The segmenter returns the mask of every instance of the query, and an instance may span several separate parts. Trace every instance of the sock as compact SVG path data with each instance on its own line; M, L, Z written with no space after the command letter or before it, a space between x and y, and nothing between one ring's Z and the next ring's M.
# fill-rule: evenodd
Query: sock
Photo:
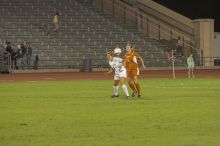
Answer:
M129 96L128 90L126 85L124 84L123 83L122 87L127 97L128 96Z
M132 92L136 92L137 91L133 83L129 83L129 87L134 91Z
M136 88L138 92L138 95L140 95L140 84L139 83L135 83Z
M118 95L118 92L119 86L114 86L114 95Z

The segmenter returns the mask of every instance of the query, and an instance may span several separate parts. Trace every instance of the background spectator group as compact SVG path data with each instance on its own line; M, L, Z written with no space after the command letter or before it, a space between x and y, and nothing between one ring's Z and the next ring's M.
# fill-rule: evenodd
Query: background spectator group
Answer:
M24 42L20 44L13 48L10 42L9 41L5 41L4 45L5 49L5 54L6 52L9 58L10 56L11 64L11 68L14 69L32 69L30 68L37 69L38 67L38 61L39 59L37 53L36 54L32 54L32 47L31 47L29 42Z

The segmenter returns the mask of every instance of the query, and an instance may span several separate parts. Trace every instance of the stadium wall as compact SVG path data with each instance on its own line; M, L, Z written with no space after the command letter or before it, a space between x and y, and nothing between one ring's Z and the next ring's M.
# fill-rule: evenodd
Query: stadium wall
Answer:
M214 43L214 47L213 56L216 57L220 58L220 33L215 33Z

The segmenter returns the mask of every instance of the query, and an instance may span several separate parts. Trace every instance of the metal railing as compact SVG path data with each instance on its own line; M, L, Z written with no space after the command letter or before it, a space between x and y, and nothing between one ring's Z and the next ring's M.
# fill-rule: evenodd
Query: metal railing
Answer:
M5 68L7 70L11 70L11 65L12 67L11 60L11 55L10 54L6 52L2 52L0 56L0 64L1 68Z
M88 68L88 64L84 64L84 61L88 59L81 59L82 60L77 59L73 59L69 60L61 59L54 61L56 60L48 60L40 59L37 61L32 59L29 68L24 62L23 66L24 65L23 67L17 68L12 64L10 56L10 54L6 54L8 55L4 55L4 62L5 68L6 66L8 70L15 70L19 69L20 70L24 70L28 69L28 70L47 69L78 69L83 70L87 69L84 67L87 66ZM204 64L210 64L210 66L220 66L220 57L203 57L199 58L195 58L196 66L201 66ZM109 65L107 60L106 59L89 59L90 60L91 60L91 64L89 66L92 68L109 68ZM168 59L164 56L163 58L156 58L159 60L164 61ZM183 60L183 64L187 65L186 64L186 60ZM172 64L165 66L162 67L167 67L171 65ZM151 65L147 67L156 67ZM146 61L145 64L149 63L149 61ZM179 66L178 64L175 65Z

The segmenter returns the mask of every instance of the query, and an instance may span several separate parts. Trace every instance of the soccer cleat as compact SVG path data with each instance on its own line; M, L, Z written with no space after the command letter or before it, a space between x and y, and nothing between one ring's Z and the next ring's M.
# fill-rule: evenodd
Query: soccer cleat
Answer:
M138 95L139 99L141 96L139 93Z
M113 95L110 97L114 98L115 97L119 97L119 95Z
M137 92L133 92L132 95L132 97L136 97L135 96Z

